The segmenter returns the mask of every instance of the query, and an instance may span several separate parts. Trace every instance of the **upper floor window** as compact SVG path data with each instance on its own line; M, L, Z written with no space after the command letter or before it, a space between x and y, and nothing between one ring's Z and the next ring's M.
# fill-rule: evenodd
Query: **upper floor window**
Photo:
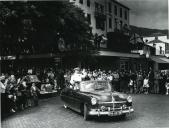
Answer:
M102 5L100 5L100 10L103 14L104 10L104 6Z
M96 1L95 3L95 10L98 11L99 9L99 5Z
M114 8L114 12L117 17L117 6L115 4Z
M160 47L160 54L162 54L162 47L160 45L159 49Z
M120 16L122 19L122 8L120 8Z
M87 6L90 7L90 0L87 0Z
M125 20L127 20L127 11L125 9Z
M110 14L112 11L112 5L109 1L108 5L108 9Z
M104 6L103 5L96 2L95 3L95 11L97 11L103 13L104 13Z
M115 17L115 29L117 29L118 23L118 21Z
M87 14L87 19L89 24L91 24L91 14Z
M109 28L112 28L112 18L109 18Z
M83 4L83 0L79 0L79 3Z
M96 29L100 29L104 31L105 29L105 22L97 18L96 19Z

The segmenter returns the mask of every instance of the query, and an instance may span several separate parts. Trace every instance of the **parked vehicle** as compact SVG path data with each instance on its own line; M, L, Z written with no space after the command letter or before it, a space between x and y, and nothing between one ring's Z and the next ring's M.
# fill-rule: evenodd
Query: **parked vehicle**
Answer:
M22 81L26 81L26 82L28 85L29 87L29 84L31 88L32 83L35 83L36 87L40 90L40 93L39 91L40 95L51 94L51 93L55 93L58 91L55 89L53 89L53 86L55 86L47 83L42 83L38 78L36 75L28 75L24 77L20 82L21 83Z
M103 115L112 116L119 116L126 117L126 113L127 114L134 112L134 110L132 106L132 97L125 94L120 93L114 90L111 85L110 82L106 81L83 81L79 83L76 83L74 86L72 85L67 86L66 88L62 90L61 95L60 95L65 104L64 105L65 108L69 107L70 108L74 110L83 114L85 120L88 120L90 116L99 116Z

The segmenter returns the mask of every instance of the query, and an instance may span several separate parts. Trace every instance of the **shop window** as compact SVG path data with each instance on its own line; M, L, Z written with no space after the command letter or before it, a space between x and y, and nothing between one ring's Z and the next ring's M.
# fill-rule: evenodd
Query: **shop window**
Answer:
M121 61L120 64L120 70L127 71L125 70L129 70L129 63L125 61Z

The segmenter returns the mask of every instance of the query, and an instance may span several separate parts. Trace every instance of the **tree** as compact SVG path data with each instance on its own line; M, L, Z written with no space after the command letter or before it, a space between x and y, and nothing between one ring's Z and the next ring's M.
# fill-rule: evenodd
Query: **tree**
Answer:
M2 1L4 2L0 2L0 42L2 46L1 55L9 55L16 54L18 55L23 54L40 53L59 52L58 45L58 41L62 38L65 42L66 47L70 47L70 49L76 51L80 49L84 49L92 45L89 40L90 40L92 36L90 27L86 19L82 10L76 7L71 3L65 1L63 2L59 1L37 2L29 1L23 2L6 2Z

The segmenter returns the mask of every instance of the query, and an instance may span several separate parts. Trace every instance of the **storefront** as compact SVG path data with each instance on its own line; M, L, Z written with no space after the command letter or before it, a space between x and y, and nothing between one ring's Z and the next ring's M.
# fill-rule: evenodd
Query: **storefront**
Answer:
M140 55L138 54L124 53L120 52L106 51L99 51L98 53L93 56L95 56L97 60L99 60L97 65L103 68L107 68L106 67L110 69L117 70L117 69L120 70L127 71L131 70L135 71L140 69Z
M157 70L164 70L169 69L169 59L167 57L161 56L151 56L150 58L154 63L154 69Z

